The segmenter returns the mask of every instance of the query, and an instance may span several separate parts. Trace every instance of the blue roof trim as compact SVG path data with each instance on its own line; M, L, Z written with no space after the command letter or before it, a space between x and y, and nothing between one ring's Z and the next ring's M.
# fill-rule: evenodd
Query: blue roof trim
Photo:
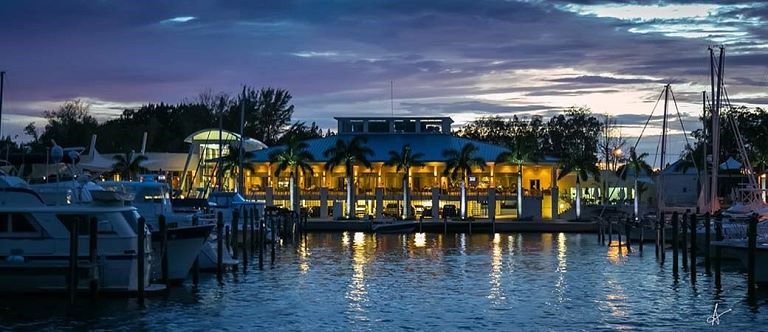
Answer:
M441 162L445 160L442 154L444 150L451 149L460 150L466 143L471 143L478 147L478 156L489 162L494 162L499 154L509 150L504 147L446 134L389 134L385 135L366 135L368 141L367 146L374 151L374 155L368 158L372 162L386 162L389 158L389 151L401 151L403 145L409 144L414 152L425 154L421 159L424 162ZM342 134L334 136L307 140L303 141L308 145L307 149L313 156L315 162L323 162L327 160L323 155L324 151L332 147L338 139L350 140L356 135L346 134ZM269 154L285 146L276 146L254 152L250 162L268 162ZM544 158L539 162L546 163L553 162L552 158Z

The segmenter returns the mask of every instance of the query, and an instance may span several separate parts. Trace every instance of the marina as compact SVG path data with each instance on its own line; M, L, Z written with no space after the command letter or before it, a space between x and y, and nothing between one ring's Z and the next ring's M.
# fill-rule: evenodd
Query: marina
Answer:
M0 51L0 331L613 331L768 330L768 47L768 3L743 0L707 3L684 1L470 1L400 1L157 2L0 0L0 42L7 47Z

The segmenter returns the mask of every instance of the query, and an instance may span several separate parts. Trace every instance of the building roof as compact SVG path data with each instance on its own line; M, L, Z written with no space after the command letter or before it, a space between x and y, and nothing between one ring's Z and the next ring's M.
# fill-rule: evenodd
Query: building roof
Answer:
M427 162L441 162L445 160L442 154L444 150L451 149L460 150L466 143L473 143L479 150L477 156L489 162L494 162L499 154L508 150L503 147L451 135L437 134L412 135L406 134L388 134L386 135L366 135L368 141L366 145L374 151L374 155L367 158L372 162L386 162L389 158L389 151L401 151L403 145L409 144L414 152L424 154L420 161ZM303 141L308 145L307 149L313 156L315 162L323 162L327 160L323 155L324 151L334 146L337 139L351 140L355 135L347 134L314 139ZM261 150L253 153L252 162L266 162L273 151L279 150L284 146L276 146ZM555 161L550 158L545 158L540 163L551 163Z

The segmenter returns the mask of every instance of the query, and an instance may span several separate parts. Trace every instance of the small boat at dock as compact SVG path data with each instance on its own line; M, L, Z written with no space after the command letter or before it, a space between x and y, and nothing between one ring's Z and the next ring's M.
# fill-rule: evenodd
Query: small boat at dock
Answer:
M398 222L375 224L372 225L372 230L374 233L385 234L410 233L414 233L420 223L414 221L396 221Z

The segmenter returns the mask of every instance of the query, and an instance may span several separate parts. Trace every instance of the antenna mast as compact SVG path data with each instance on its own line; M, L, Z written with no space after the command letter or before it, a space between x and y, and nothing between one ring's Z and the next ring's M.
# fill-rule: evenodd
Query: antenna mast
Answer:
M394 105L393 88L394 84L392 80L390 82L390 88L391 96L390 94L391 106L391 116L394 117Z

